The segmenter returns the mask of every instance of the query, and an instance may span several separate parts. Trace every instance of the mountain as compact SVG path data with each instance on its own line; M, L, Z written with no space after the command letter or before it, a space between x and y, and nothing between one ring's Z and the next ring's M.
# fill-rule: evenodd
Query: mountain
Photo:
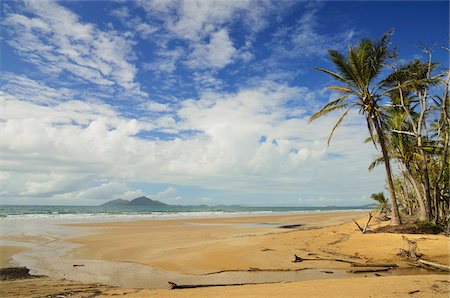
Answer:
M150 198L143 196L134 199L130 201L121 199L117 199L110 201L107 202L99 206L101 206L130 206L160 206L168 206L168 205L159 201L150 199Z
M143 196L141 197L139 197L132 200L125 205L130 206L167 206L167 204L161 202L156 200L153 200L147 197Z
M128 200L120 199L114 199L116 200L112 200L100 205L101 206L121 206L126 205L130 202Z

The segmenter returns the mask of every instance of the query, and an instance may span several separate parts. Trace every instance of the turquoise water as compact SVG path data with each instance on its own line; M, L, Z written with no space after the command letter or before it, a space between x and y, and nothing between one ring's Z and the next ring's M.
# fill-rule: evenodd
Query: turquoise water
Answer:
M141 218L188 217L208 217L221 215L225 216L230 215L243 215L300 212L346 211L359 210L365 210L370 209L367 207L357 206L335 207L337 206L319 207L259 207L237 206L207 206L203 205L197 206L169 206L159 207L137 206L116 206L112 207L90 206L44 206L12 205L0 205L0 218L65 218L122 218L126 217L135 218Z

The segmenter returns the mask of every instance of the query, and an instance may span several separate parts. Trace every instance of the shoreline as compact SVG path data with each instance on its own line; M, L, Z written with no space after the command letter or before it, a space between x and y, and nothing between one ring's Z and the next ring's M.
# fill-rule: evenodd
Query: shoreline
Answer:
M399 234L361 234L350 220L357 217L360 222L364 221L365 212L343 212L257 216L248 217L194 218L105 222L59 225L63 229L83 229L83 233L74 238L56 238L43 241L34 239L34 248L15 255L12 260L19 265L26 265L33 274L44 274L52 278L73 280L84 284L95 283L126 288L168 289L168 280L180 284L216 284L284 282L305 283L323 280L334 281L361 278L350 272L352 266L341 262L321 260L292 263L294 254L304 257L351 258L359 262L370 262L397 263L400 269L378 273L382 278L421 276L427 276L433 273L411 269L395 253L405 245ZM418 243L425 256L439 262L448 260L448 238L438 235L411 235ZM26 242L26 237L16 236L13 240ZM367 278L378 277L373 273L366 273ZM374 223L370 226L375 226L383 223ZM292 228L279 228L285 226Z

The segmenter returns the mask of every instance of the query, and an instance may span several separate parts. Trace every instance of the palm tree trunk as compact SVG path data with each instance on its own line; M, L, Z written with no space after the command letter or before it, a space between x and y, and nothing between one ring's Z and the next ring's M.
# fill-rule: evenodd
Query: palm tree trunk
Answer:
M423 197L418 185L410 170L407 167L407 177L411 184L416 194L417 200L419 207L419 220L424 221L429 221L431 220L431 216L430 212L431 211L426 208L426 204Z
M391 209L392 213L391 218L391 225L395 226L401 224L401 220L398 208L396 195L395 194L394 185L392 177L392 173L390 164L390 160L388 154L386 146L383 132L380 126L379 119L375 117L373 121L378 137L383 157L385 166L387 182L388 182L388 188L391 199Z

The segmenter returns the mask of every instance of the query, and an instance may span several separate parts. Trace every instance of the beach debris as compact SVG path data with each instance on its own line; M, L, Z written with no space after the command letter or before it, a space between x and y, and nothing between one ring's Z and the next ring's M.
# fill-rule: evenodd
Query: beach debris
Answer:
M383 268L369 269L370 268L364 269L360 269L350 270L347 272L354 273L363 273L380 272L388 271L392 268L388 267L387 268Z
M352 262L351 267L375 267L390 268L394 268L398 267L398 265L393 263L384 263L386 264L380 263L353 263Z
M180 285L169 281L168 283L170 287L170 289L187 289L194 288L213 287L217 287L234 286L251 285L264 284L268 284L266 283L244 283L224 284L194 284Z
M298 228L302 226L302 224L288 224L290 225L285 225L279 226L279 228L284 229L293 229Z
M73 267L80 267L84 266L84 264L73 264Z
M296 255L294 255L295 258L293 262L295 263L302 262L304 259Z
M417 242L409 239L406 236L402 235L402 237L408 244L408 250L402 249L400 249L399 253L396 255L399 255L405 257L409 260L414 262L416 263L410 263L411 265L421 267L427 268L431 267L435 269L446 271L450 271L450 266L445 265L436 263L426 260L419 258L423 255L419 252L419 249L417 245Z
M327 274L334 274L334 272L332 271L320 271Z
M412 294L420 292L420 290L416 290L408 292L408 294Z
M407 241L408 246L408 250L402 249L400 249L399 253L396 255L402 256L408 259L413 261L417 261L422 254L419 251L416 241L411 240L406 237L407 236L402 235L402 238L406 241Z
M263 269L254 267L250 267L250 268L246 270L238 269L226 269L218 271L201 274L202 275L211 275L224 273L229 272L277 272L296 272L311 269L309 268L300 268L292 269L288 268L278 269L277 268L273 269Z
M363 229L358 223L357 223L355 219L352 219L353 221L357 226L360 231L364 234L369 231L367 230L370 222L373 216L372 212L369 212L369 216L368 220L367 220L365 225Z
M333 258L329 258L317 255L316 254L316 258L303 258L296 255L294 255L295 258L293 262L296 263L306 261L328 261L343 262L351 264L352 267L376 267L391 268L398 267L398 265L394 263L363 263L352 260L347 259Z
M446 271L450 271L450 267L446 265L436 263L428 261L422 259L418 259L417 261L422 264L436 268L442 270Z

